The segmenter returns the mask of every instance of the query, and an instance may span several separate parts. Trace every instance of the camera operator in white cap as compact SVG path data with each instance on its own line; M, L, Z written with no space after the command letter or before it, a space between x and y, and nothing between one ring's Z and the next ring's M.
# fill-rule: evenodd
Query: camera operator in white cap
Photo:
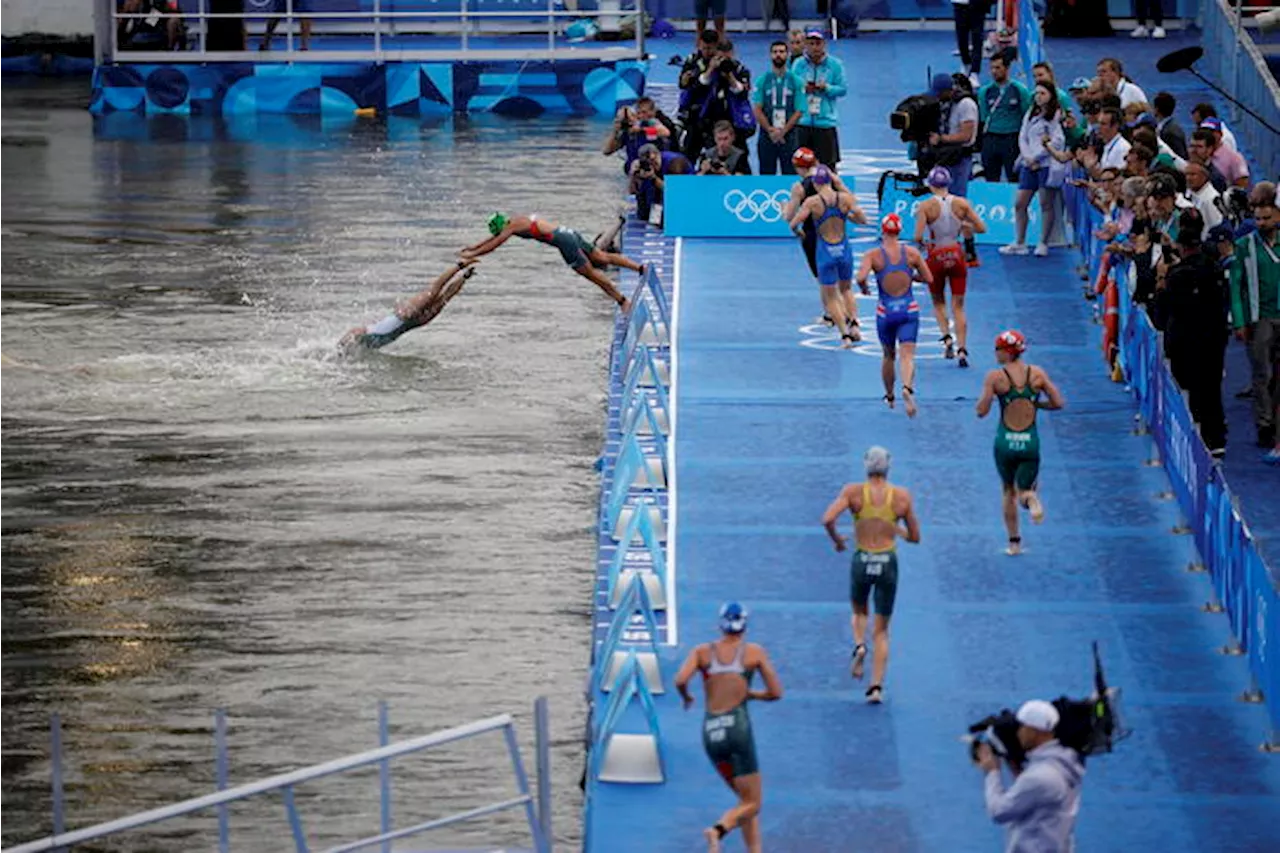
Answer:
M975 755L985 777L985 800L988 813L997 824L1006 826L1005 853L1071 853L1074 849L1073 829L1078 811L1084 767L1077 753L1059 742L1054 733L1060 719L1058 709L1044 700L1030 700L1017 710L1017 738L1026 753L1026 764L1008 789L1004 787L999 760L986 742L978 745Z

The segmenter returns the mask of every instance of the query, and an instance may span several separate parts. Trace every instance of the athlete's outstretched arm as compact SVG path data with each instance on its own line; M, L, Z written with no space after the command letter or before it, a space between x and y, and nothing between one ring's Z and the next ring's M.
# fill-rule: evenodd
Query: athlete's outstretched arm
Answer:
M765 650L757 645L760 656L758 668L765 684L765 690L748 690L748 699L759 701L776 701L782 698L783 690L780 680Z
M990 371L985 378L982 393L977 403L976 408L977 414L979 418L984 418L989 412L992 406L995 394L994 387L994 383L995 371Z
M688 709L694 702L692 695L688 692L688 684L699 667L701 646L696 646L689 654L675 677L675 685L677 690L682 698L684 708Z
M839 533L836 525L842 514L851 508L849 496L849 486L844 486L839 495L829 506L825 512L822 521L827 533L834 544L837 552L843 552L846 548L847 538Z
M508 224L498 234L484 240L477 244L463 249L459 254L465 259L470 259L482 256L496 250L519 230L515 224L520 221L520 227L524 228L523 217L519 217Z
M907 247L907 251L910 263L916 272L916 279L927 284L932 284L933 277L923 256L919 251L911 247Z
M1065 398L1057 387L1043 371L1039 371L1042 382L1041 390L1045 393L1048 401L1037 401L1037 408L1049 410L1055 410L1065 408Z
M920 543L920 528L918 519L914 511L914 504L910 494L906 494L906 508L902 518L906 526L898 528L898 535L907 542L914 543Z

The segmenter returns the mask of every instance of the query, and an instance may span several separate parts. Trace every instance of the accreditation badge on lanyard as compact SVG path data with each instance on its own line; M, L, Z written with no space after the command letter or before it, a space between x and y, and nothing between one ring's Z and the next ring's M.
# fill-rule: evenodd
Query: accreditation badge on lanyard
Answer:
M785 74L781 81L775 78L771 87L772 118L771 125L775 128L781 128L785 126L787 119L786 99L787 93L787 85Z

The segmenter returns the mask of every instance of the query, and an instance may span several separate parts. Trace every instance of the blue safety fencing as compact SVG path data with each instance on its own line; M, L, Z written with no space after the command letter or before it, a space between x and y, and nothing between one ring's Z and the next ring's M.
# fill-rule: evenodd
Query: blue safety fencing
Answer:
M666 693L659 648L669 642L672 619L668 495L673 473L669 456L673 416L670 397L671 366L672 300L659 272L674 271L673 242L634 217L626 226L623 241L629 255L643 259L648 266L630 295L631 310L617 319L610 358L609 418L601 466L596 633L588 684L589 716L586 779L590 784L661 784L667 776L664 749L654 699Z
M1124 378L1135 397L1140 416L1171 483L1173 493L1212 582L1215 596L1227 615L1240 652L1246 655L1253 683L1252 696L1261 696L1266 703L1272 739L1280 734L1280 584L1260 554L1221 467L1210 454L1193 421L1186 395L1177 385L1164 354L1163 335L1157 331L1145 311L1130 298L1136 273L1128 261L1112 266L1106 274L1112 277L1109 295L1117 306L1115 353ZM1092 282L1098 277L1104 261L1103 243L1093 235L1103 222L1103 216L1081 191L1066 195L1078 244L1082 249Z
M1280 127L1280 87L1270 72L1266 60L1247 29L1238 26L1234 8L1223 0L1207 0L1202 18L1204 57L1209 77L1251 109L1262 116L1274 127ZM1229 116L1233 119L1232 128L1242 149L1248 151L1262 167L1264 176L1274 179L1280 173L1280 137L1258 122L1243 115L1236 106L1228 105Z

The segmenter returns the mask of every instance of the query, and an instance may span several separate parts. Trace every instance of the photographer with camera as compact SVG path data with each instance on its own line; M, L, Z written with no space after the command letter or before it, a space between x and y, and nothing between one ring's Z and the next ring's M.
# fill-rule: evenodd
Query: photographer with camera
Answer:
M707 93L700 81L718 52L721 37L713 28L700 31L695 51L684 61L678 80L680 92L677 119L685 131L681 149L689 159L694 159L704 146L705 139L702 135L698 117Z
M735 146L735 132L732 124L727 121L719 121L714 128L714 145L702 151L697 164L697 175L728 175L733 174L750 175L751 171L747 155L744 150Z
M1025 752L1026 763L1009 788L1005 788L999 760L988 741L978 743L974 751L975 761L984 773L985 802L988 814L996 823L1006 827L1005 853L1070 853L1074 846L1073 831L1080 804L1081 786L1085 770L1078 753L1060 743L1054 734L1061 717L1054 704L1041 700L1032 700L1023 704L1016 713L1018 743Z
M658 227L663 226L663 208L666 174L691 174L693 170L687 158L677 152L662 152L655 145L647 144L640 148L637 158L632 167L629 184L629 192L636 198L636 214L638 218Z
M950 74L940 73L933 77L932 93L940 105L939 121L936 131L929 133L926 144L920 147L917 158L921 174L927 174L934 165L943 165L951 173L952 181L949 191L954 195L965 197L971 171L973 148L978 129L979 107L967 88L959 88L957 81Z
M625 149L624 173L630 174L641 147L649 143L663 150L673 147L676 130L674 122L659 110L651 97L638 98L633 106L619 109L609 134L605 141L602 152L606 156Z
M735 129L735 145L745 150L747 141L755 132L756 122L750 101L751 91L750 71L734 57L734 46L729 40L723 40L717 45L715 54L709 61L706 68L697 78L690 92L689 113L686 123L687 133L703 144L712 136L713 129L718 122L726 121Z

